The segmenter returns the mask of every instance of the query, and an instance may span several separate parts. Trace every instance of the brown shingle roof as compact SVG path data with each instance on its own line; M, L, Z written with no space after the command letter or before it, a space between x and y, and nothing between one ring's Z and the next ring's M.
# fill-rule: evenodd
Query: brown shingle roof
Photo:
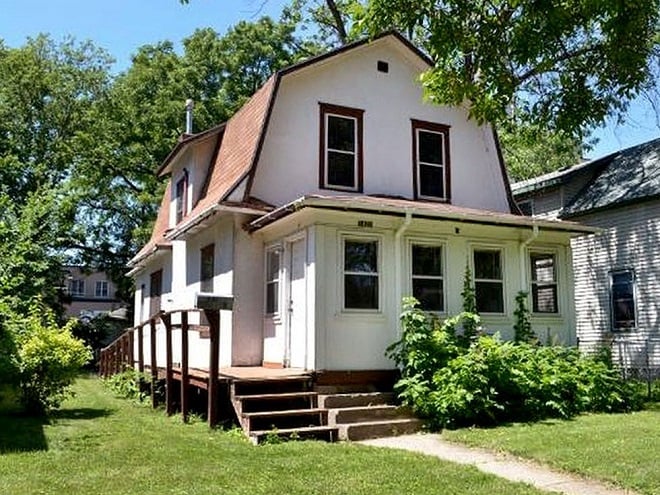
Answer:
M164 237L169 227L169 222L171 187L171 180L168 182L159 207L157 216L150 239L128 263L128 267L133 267L159 248L167 248L171 246L171 242Z

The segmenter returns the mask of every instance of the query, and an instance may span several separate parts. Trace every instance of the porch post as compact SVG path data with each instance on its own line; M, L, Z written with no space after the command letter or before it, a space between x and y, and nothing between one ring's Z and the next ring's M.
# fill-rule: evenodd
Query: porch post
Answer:
M151 362L150 360L151 382L151 397L152 407L156 408L158 404L156 393L156 385L158 378L158 374L156 350L156 320L154 316L150 320L150 354Z
M181 314L181 378L180 401L182 417L184 422L188 422L189 408L188 396L189 380L188 332L188 312L184 310Z
M174 412L174 400L173 387L174 383L172 365L172 333L171 314L161 314L160 317L165 327L166 345L166 399L165 397L166 405L166 411L167 415L172 415Z
M144 333L143 329L144 327L144 323L140 323L137 328L138 336L138 371L142 374L144 371Z
M128 361L132 370L134 370L135 365L134 346L134 335L135 329L133 328L127 332L128 342Z
M208 423L210 427L214 427L218 421L218 383L219 361L219 328L220 322L218 310L211 310L205 309L204 312L209 323L210 331L209 371L208 384Z

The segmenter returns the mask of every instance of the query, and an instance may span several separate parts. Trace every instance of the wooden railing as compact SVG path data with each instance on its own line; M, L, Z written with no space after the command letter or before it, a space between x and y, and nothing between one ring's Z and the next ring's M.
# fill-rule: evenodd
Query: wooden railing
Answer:
M158 406L158 396L156 392L159 368L156 349L156 335L158 325L161 321L165 329L165 405L167 414L172 416L176 411L175 389L173 365L172 316L180 313L181 328L180 408L184 421L188 421L189 411L188 393L190 386L189 349L189 312L203 313L208 321L209 337L208 373L203 377L208 394L208 424L214 427L218 421L219 330L220 320L218 310L198 309L184 309L186 310L163 311L134 327L127 329L113 342L100 351L99 372L103 378L122 372L128 367L136 368L142 373L146 368L144 356L144 338L145 328L150 334L150 359L148 365L151 377L150 386L151 403L154 408ZM135 356L135 343L137 339L137 356Z

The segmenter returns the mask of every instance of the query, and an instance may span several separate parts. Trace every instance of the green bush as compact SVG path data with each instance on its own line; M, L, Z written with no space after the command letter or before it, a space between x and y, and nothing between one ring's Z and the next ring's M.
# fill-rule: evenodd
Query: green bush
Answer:
M16 356L19 375L19 385L21 393L21 400L27 412L34 413L44 413L59 406L62 400L69 395L69 388L84 365L92 358L92 354L82 341L72 336L71 327L75 324L73 321L60 328L56 324L52 313L39 308L43 313L39 314L34 310L23 321L23 327L16 339L18 348Z
M479 335L466 346L461 344L455 330L462 320L478 325L478 316L466 313L447 320L441 325L417 308L415 299L405 299L402 316L403 334L400 341L389 347L388 352L400 368L402 376L396 387L401 399L419 414L428 418L433 426L488 425L517 420L535 420L548 417L569 417L587 411L626 411L640 406L640 401L632 386L623 381L617 372L601 359L581 355L578 350L559 346L545 347L523 342L502 342L498 336Z
M105 385L116 395L121 398L143 401L147 396L146 391L150 383L151 378L147 373L141 372L132 367L128 366L121 372L110 376L104 379Z

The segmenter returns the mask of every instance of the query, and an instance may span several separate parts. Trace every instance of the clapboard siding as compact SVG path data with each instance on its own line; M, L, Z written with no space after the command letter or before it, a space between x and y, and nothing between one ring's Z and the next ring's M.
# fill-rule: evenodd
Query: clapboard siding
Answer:
M615 361L626 366L644 367L648 359L653 367L660 368L660 257L660 201L647 202L575 218L579 222L607 229L603 233L579 237L572 241L573 258L575 278L575 298L577 322L577 335L581 346L586 350L592 350L600 345L611 344ZM625 332L611 332L609 293L609 272L615 269L634 269L636 277L636 295L637 329Z

